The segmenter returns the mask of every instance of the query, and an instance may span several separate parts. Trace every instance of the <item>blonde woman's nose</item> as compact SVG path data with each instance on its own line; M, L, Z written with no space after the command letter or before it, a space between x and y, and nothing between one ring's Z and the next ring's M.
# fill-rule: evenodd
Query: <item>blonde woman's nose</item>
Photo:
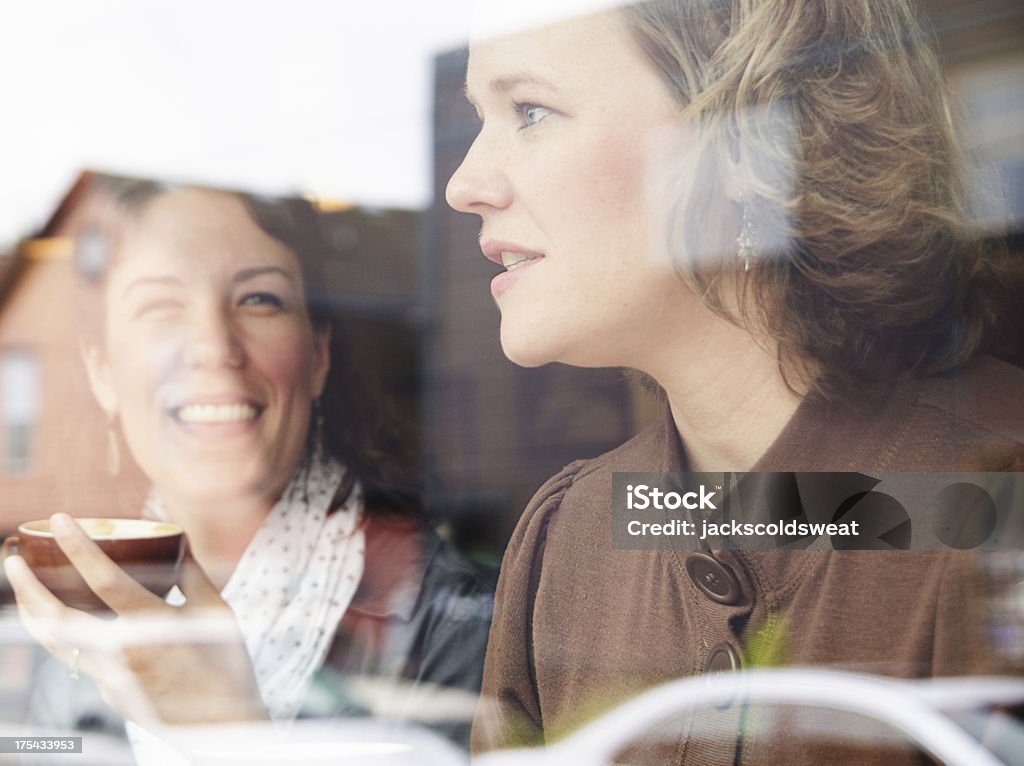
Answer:
M502 166L501 155L486 140L482 132L473 143L462 162L450 179L446 188L446 200L453 209L462 212L484 215L488 210L505 208L512 202L512 188Z
M229 367L240 367L245 357L244 347L229 311L223 309L210 307L196 312L191 321L184 351L184 360L189 366L206 368Z

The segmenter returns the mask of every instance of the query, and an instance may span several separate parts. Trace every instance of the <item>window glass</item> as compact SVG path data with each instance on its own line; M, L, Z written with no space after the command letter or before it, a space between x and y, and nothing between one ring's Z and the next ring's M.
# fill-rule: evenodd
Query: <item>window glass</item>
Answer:
M38 416L38 369L35 357L29 351L19 350L4 353L0 359L0 392L4 433L4 465L6 470L13 473L27 472L30 464L32 432Z

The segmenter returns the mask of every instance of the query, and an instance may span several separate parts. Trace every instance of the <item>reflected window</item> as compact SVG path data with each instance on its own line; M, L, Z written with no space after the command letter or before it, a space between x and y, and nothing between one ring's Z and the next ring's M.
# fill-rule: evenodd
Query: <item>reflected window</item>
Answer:
M0 403L3 432L3 466L8 473L25 473L30 469L33 437L38 417L38 394L39 388L37 360L33 354L25 349L0 353Z

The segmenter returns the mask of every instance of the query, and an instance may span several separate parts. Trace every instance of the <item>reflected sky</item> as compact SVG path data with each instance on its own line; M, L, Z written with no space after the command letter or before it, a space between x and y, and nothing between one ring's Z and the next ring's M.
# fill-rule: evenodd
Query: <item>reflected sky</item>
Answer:
M410 1L382 4L312 0L241 2L119 0L79 3L68 0L9 0L0 7L0 98L5 116L0 134L0 252L44 221L82 169L98 169L145 177L176 178L272 193L298 192L380 206L421 207L429 197L432 56L466 44L472 0Z

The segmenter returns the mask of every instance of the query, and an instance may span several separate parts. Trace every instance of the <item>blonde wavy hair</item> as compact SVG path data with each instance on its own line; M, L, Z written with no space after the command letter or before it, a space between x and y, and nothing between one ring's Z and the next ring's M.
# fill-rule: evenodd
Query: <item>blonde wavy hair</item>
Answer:
M634 37L697 126L701 148L691 172L697 179L678 200L674 222L680 274L714 309L740 323L765 329L778 343L781 369L790 381L797 375L813 392L842 397L870 382L908 369L928 375L957 368L979 351L994 320L993 272L999 254L976 235L967 216L966 165L937 57L908 0L649 0L622 9ZM745 206L758 251L747 274L738 258L701 259L702 240L724 232L723 246L734 249ZM724 285L737 285L736 300L723 301Z

